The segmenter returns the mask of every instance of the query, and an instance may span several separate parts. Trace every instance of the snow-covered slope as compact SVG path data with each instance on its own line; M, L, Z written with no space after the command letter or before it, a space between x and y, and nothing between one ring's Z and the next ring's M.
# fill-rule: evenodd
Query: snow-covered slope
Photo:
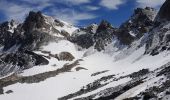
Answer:
M134 79L127 76L134 72L138 72L139 70L146 69L153 71L158 68L168 63L170 58L170 51L162 52L161 54L154 56L147 55L143 55L145 51L145 47L144 46L139 49L126 58L118 61L114 61L114 57L107 54L101 52L97 52L88 56L84 57L83 58L83 54L86 50L81 51L77 51L78 55L74 55L76 48L71 46L72 44L67 43L67 41L61 41L57 46L66 44L71 48L68 50L66 45L62 50L72 52L75 57L74 61L59 61L55 58L48 59L50 63L44 66L36 66L30 69L23 71L23 73L17 75L18 81L19 83L5 87L3 87L5 95L0 95L0 99L10 100L12 99L17 100L21 98L25 100L35 100L33 99L40 100L48 100L46 99L55 100L61 97L65 96L71 93L75 93L80 90L84 88L85 93L75 94L74 99L77 98L87 97L97 93L108 88L114 87L125 84ZM149 81L145 81L148 83L143 83L132 90L128 90L126 94L122 94L123 96L118 97L117 100L122 100L119 98L124 98L131 97L135 96L143 90L138 90L143 86L147 88L146 84L150 85L163 77L154 78L154 76L148 76L152 79ZM74 66L70 71L64 70L62 72L58 72L55 76L51 76L49 71L54 71L61 68L66 63L72 64L77 59L83 59L79 63L79 65ZM43 73L45 74L45 72L49 72L49 77L47 73L48 78L37 82L38 78L38 74ZM56 52L53 50L55 46L51 44L47 48L45 47L42 49L48 51L52 50L52 53L58 53L60 48L56 48ZM91 86L96 84L96 89L85 86L90 83L92 83ZM9 94L5 93L10 90L14 92ZM100 79L97 84L93 83L95 81ZM76 70L79 66L83 70ZM100 97L105 95L97 96L97 94L94 98ZM131 94L131 91L135 92L137 94ZM98 72L102 72L99 74L94 74ZM103 80L102 76L107 79ZM33 77L36 77L37 74L37 78L34 79ZM103 74L102 71L106 71ZM23 79L27 77L29 79ZM91 89L93 90L88 90L87 88ZM39 51L35 53L40 53ZM123 77L120 79L118 78ZM129 94L127 94L130 93L130 97ZM72 97L69 98L72 99Z
M77 28L70 24L61 20L55 19L49 16L45 15L42 15L45 17L45 21L50 27L50 29L48 30L51 35L57 36L60 37L58 36L64 37L65 34L66 36L69 35L69 36L72 35L73 32L78 29L79 28ZM57 35L58 34L60 35Z
M99 25L95 24L82 28L75 28L74 26L60 20L56 20L51 17L41 14L41 12L31 12L23 23L14 27L10 31L1 25L0 29L4 34L12 33L10 39L5 40L0 49L0 100L76 100L150 100L166 100L170 99L170 59L170 52L168 48L169 44L169 21L163 22L158 16L159 12L155 20L153 20L155 11L151 8L148 7L144 9L137 9L132 17L119 28L115 28L108 22L103 20ZM166 44L166 48L163 50L160 49ZM155 54L154 50L157 50ZM3 35L1 38L4 39ZM158 18L160 23L158 23Z

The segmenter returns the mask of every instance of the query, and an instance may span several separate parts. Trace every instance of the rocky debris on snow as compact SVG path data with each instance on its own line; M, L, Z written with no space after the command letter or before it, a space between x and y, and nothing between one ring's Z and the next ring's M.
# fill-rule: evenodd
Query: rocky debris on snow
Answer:
M76 67L75 70L77 71L84 70L88 70L88 69L81 67Z
M154 99L154 100L158 99L161 100L165 100L163 98L167 96L165 95L169 95L170 89L170 80L169 79L164 82L159 86L153 86L147 89L136 96L135 97L127 98L127 100L135 100L133 99L141 100L139 99L147 100ZM166 100L168 100L167 98Z
M67 52L61 52L61 54L60 52L58 56L59 60L70 61L74 60L75 58L71 53Z
M38 83L47 79L51 77L53 77L61 73L68 72L70 72L72 68L73 68L79 65L79 61L80 61L82 60L77 60L71 64L65 64L62 68L52 71L42 73L30 76L19 76L15 74L13 74L7 77L0 79L0 88L6 87L6 86L14 84L18 82L21 83L31 83L29 84L34 83Z
M63 30L61 30L61 35L68 38L69 36L70 38L70 35L67 31Z
M136 86L143 83L142 79L140 80L135 80L128 82L124 84L119 85L115 87L108 88L99 92L95 94L93 94L89 96L80 98L76 98L75 100L107 100L114 99L123 93ZM97 96L99 95L99 97L98 98L94 98Z
M169 78L170 78L170 66L167 66L164 68L159 72L158 72L157 76L165 75L166 76Z
M4 94L4 92L3 88L0 88L0 95L3 94Z
M48 56L42 55L43 56L48 58L51 59L51 57L55 58L60 61L73 61L75 58L71 53L67 52L61 52L58 54L53 54L49 51L41 51L41 53L48 54Z
M9 94L14 92L11 90L9 90L5 92L5 93Z
M102 71L91 74L91 76L96 76L100 74L108 72L110 70L104 70L106 71Z
M69 94L66 96L59 98L57 99L61 100L65 100L73 98L87 93L95 90L107 85L108 84L112 82L117 81L123 78L126 78L124 77L117 78L113 77L116 75L109 75L107 76L101 77L101 78L94 81L95 82L90 83L85 86L84 86L78 91L74 93ZM92 98L87 98L85 99L81 99L84 100L86 100L87 99L87 100L91 99Z
M135 72L129 75L131 79L132 78L138 78L143 76L149 73L149 69L143 69L137 72Z

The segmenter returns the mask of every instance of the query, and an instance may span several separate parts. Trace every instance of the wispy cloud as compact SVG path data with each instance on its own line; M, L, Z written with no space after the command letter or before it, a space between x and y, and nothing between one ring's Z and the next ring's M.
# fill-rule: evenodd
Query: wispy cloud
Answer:
M57 9L59 10L55 9L52 9L50 12L52 13L46 12L47 14L52 16L56 18L58 18L70 23L75 24L79 24L79 21L93 19L97 17L98 16L91 13L85 12L74 11L76 10L72 9L61 9L63 10L59 9L61 10Z
M138 6L141 7L146 7L147 6L156 8L162 5L165 1L166 0L138 0L136 1Z
M4 12L4 16L5 15L7 20L12 19L16 19L18 20L24 17L22 16L25 16L25 13L30 10L32 9L25 7L21 5L19 5L12 3L4 1L1 0L0 3L0 7L1 5L0 9L3 14Z
M71 5L69 4L75 5L86 4L91 2L91 0L56 0L56 2L58 2L67 4Z
M101 8L97 6L93 6L87 5L89 6L85 6L85 9L91 11L99 10Z
M118 9L118 8L120 5L125 3L125 1L123 0L101 0L100 5L106 8L113 10Z
M45 3L49 3L54 0L21 0L21 1L26 2L32 4L39 4L37 3L41 4ZM20 0L19 0L19 1L20 1Z
M15 3L11 2L8 2L5 0L4 1L2 0L0 2L0 10L3 14L4 12L4 14L6 18L6 20L15 19L13 20L23 21L25 16L29 13L29 11L33 10L38 11L38 10L42 10L47 7L51 5L47 3L42 3L42 4L37 6L33 6L25 4L20 5L20 4Z
M97 17L97 15L95 15L90 12L87 11L91 10L95 10L99 8L95 7L87 7L88 10L86 11L80 11L80 9L73 9L72 7L76 6L90 3L90 0L57 0L59 1L53 0L22 0L23 4L19 4L16 2L10 2L7 0L0 0L0 9L1 13L2 13L6 16L6 20L14 19L19 21L23 21L26 16L31 10L38 11L38 10L42 11L48 7L49 8L53 10L51 11L47 10L48 14L56 17L57 18L64 20L73 24L75 24L79 23L79 21L85 20L92 19ZM54 6L61 5L59 4L64 4L66 5L71 4L72 6L71 8L70 6L60 9ZM85 6L82 7L86 7L86 5Z

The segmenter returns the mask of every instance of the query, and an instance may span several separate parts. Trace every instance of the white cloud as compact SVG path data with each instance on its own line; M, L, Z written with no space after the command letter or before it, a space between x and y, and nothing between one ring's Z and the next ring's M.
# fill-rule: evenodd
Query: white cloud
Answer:
M88 12L83 12L76 9L74 10L71 8L65 8L59 9L54 7L55 3L60 3L67 4L65 3L72 4L72 6L76 5L77 6L79 4L83 4L90 3L90 0L59 0L57 1L53 0L21 0L26 2L25 3L21 5L14 2L9 2L5 0L0 0L0 10L5 16L7 21L13 19L19 21L23 21L26 16L31 10L36 11L40 10L41 11L47 7L49 7L54 10L50 11L47 11L48 14L46 15L52 15L56 17L57 18L64 20L73 24L75 24L79 23L79 21L91 19L96 18L97 16L93 14ZM89 10L93 10L97 9L97 7L88 7ZM57 2L59 1L60 1L61 2ZM85 7L84 5L83 7ZM84 11L84 9L82 10Z
M55 1L53 0L20 0L23 1L33 4L44 3L48 3L52 1Z
M118 6L126 2L123 1L125 0L101 0L100 3L100 5L109 9L113 10L118 9Z
M31 6L24 4L20 5L15 3L9 2L8 2L4 0L5 1L0 1L0 10L3 14L4 12L4 14L6 18L6 20L10 20L13 19L19 21L23 21L25 16L30 12L28 11L36 10L34 11L42 10L48 6L50 6L50 4L46 3L42 3L41 5L37 6Z
M89 3L92 1L90 0L57 0L54 2L58 2L69 5L71 4L72 5L79 5Z
M100 9L100 7L94 6L85 6L85 9L90 11L94 11Z
M24 6L11 3L4 1L0 1L0 9L5 15L7 19L8 20L13 19L17 20L21 20L23 17L24 15L25 17L26 12L32 9L25 7Z
M59 19L61 19L67 22L74 24L78 24L80 22L78 21L93 19L97 17L97 16L91 13L84 12L80 12L70 9L66 9L58 10L54 9L50 12L53 12L51 13L53 17L55 17ZM48 15L48 12L47 13Z
M139 7L146 7L147 6L156 8L162 5L165 1L166 0L138 0L135 2L137 2Z

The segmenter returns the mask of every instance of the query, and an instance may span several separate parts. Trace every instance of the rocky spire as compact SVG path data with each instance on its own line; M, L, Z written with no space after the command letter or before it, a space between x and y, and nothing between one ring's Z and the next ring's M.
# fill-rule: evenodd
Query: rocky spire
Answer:
M30 11L29 14L24 22L23 27L23 28L26 32L31 31L37 28L41 28L45 25L45 21L44 17L40 11L36 12Z

